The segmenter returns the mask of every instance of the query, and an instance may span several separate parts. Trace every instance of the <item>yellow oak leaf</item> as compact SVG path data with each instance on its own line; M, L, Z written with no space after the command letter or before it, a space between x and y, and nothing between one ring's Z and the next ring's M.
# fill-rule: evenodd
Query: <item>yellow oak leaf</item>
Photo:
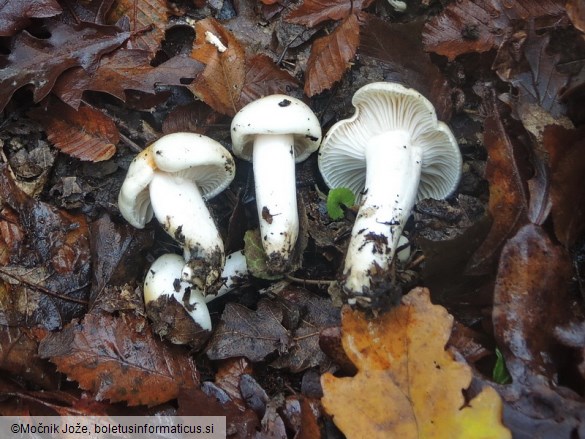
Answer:
M501 424L502 402L496 391L487 387L466 405L462 391L469 386L472 376L468 365L458 362L445 349L452 328L453 318L443 307L431 304L428 289L416 288L403 298L399 306L373 319L368 319L360 312L345 307L342 314L343 347L351 361L356 365L358 372L354 377L338 378L328 373L321 378L324 395L322 401L326 411L333 416L334 422L348 438L382 438L395 437L403 439L416 438L511 438L510 431Z

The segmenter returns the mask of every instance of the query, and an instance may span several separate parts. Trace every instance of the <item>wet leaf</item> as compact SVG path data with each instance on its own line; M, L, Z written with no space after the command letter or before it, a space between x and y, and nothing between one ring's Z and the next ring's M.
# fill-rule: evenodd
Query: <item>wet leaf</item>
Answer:
M56 0L31 0L29 1L11 1L5 2L0 10L0 36L12 36L29 25L32 18L45 18L57 15L62 12L62 8Z
M565 250L561 246L554 244L539 226L528 224L520 229L514 237L508 240L501 253L494 293L494 305L492 317L496 341L505 357L507 367L513 380L523 381L526 375L537 374L552 378L556 373L553 351L554 344L553 329L566 320L569 313L569 299L567 287L571 274L571 262Z
M344 211L341 206L348 208L352 207L355 203L355 195L350 189L344 188L335 188L330 190L327 196L327 209L328 215L334 220L338 220L344 217Z
M585 32L585 2L582 0L569 0L566 5L567 13L570 19L574 26L582 32Z
M423 43L427 51L431 51L446 56L451 60L464 53L488 51L499 46L509 34L512 22L516 20L529 21L536 18L548 16L557 17L564 14L564 0L546 0L535 2L528 0L519 0L511 2L504 0L462 0L450 4L439 14L428 21L423 32Z
M451 330L453 319L444 308L431 304L428 289L416 288L404 297L398 307L371 320L367 319L362 313L345 308L342 314L343 342L345 350L359 370L355 377L337 378L327 372L321 378L324 394L322 401L326 411L333 416L333 420L347 437L394 437L511 438L511 433L501 424L502 402L493 388L487 387L466 406L461 392L471 383L471 369L465 364L457 362L445 348Z
M235 303L228 303L222 315L220 324L214 332L206 350L207 356L213 360L244 356L254 362L265 360L266 356L281 350L285 350L289 344L289 332L282 326L283 310L281 305L267 300L260 300L256 312Z
M181 389L192 389L199 385L198 374L192 359L185 351L171 347L155 337L144 319L130 314L117 317L107 314L95 314L89 313L81 322L75 321L59 332L50 334L40 343L39 354L42 358L49 358L68 379L77 381L82 389L90 391L97 400L107 399L112 402L125 401L131 406L142 404L151 406L165 402L177 397Z
M14 211L4 206L0 211L0 266L8 265L11 259L18 260L19 256L22 252L21 248L21 244L25 237L24 232L19 224L18 217Z
M372 0L304 0L302 5L286 15L285 20L291 23L299 24L311 27L328 20L340 20L346 18L353 12L358 11L372 3Z
M246 259L248 269L252 276L262 279L271 280L280 279L282 275L270 275L267 265L267 257L263 247L259 229L245 231L244 240L244 252Z
M485 240L469 261L467 271L475 274L489 272L493 266L500 250L505 243L520 227L528 222L527 213L529 203L525 178L522 174L522 167L517 163L516 150L507 132L496 106L495 97L491 96L486 99L488 117L484 121L484 143L488 153L488 159L486 169L486 178L490 185L489 212L493 219L492 227Z
M33 85L33 100L37 102L44 98L52 89L59 75L70 68L80 66L87 70L93 68L101 56L117 48L129 38L129 32L122 32L114 27L82 23L78 25L69 25L48 19L46 23L47 30L51 36L45 39L38 39L24 30L12 39L10 53L1 63L0 74L0 111L4 108L15 91L27 85Z
M38 109L31 112L31 116L43 125L49 141L62 152L83 161L99 162L110 159L116 153L116 146L120 139L118 130L114 122L110 118L100 111L87 106L81 106L77 111L57 100L51 100L45 111Z
M206 65L204 70L189 88L202 100L215 110L226 115L233 116L241 108L240 97L244 83L246 73L245 58L245 51L233 34L225 29L219 22L212 18L207 18L197 22L195 27L196 38L191 56L196 60ZM205 32L210 32L218 38L227 48L224 52L220 52L217 47L206 41Z
M333 84L341 79L346 70L350 67L349 63L355 56L359 42L359 23L356 15L352 14L340 23L331 34L320 38L315 41L312 46L305 73L305 81L304 90L306 95L310 97L330 88Z

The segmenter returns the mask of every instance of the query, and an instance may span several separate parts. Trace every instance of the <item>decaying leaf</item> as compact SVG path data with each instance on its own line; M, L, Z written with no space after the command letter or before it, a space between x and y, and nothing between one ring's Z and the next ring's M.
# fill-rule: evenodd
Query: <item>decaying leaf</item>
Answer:
M80 66L87 70L93 67L101 56L117 48L129 38L130 32L122 32L113 26L100 26L88 23L81 23L77 25L69 25L48 19L45 24L51 37L44 39L37 38L26 31L20 33L14 37L11 43L10 54L1 62L0 75L0 111L4 108L15 91L27 85L32 85L34 102L38 102L50 92L59 75L70 68Z
M84 161L98 162L110 159L116 153L116 146L120 138L118 130L115 124L108 116L97 110L87 106L81 106L77 111L57 100L52 100L48 105L45 111L37 109L30 114L43 125L47 133L47 139L58 149L64 153Z
M544 0L536 2L529 0L518 0L511 2L504 0L461 0L450 4L438 15L428 21L423 32L423 43L427 51L432 51L445 56L452 60L459 55L472 52L484 52L497 47L508 37L511 29L511 23L515 20L529 21L536 18L549 16L556 17L564 14L564 0Z
M329 35L320 38L313 43L307 64L304 90L306 95L310 97L330 88L333 84L341 79L345 71L350 67L349 62L354 58L359 42L359 23L356 14L351 14L337 26L337 28Z
M327 20L340 20L346 18L353 12L358 11L372 3L372 0L304 0L301 6L287 14L285 18L288 22L312 27Z
M451 330L453 319L444 308L431 304L428 289L416 288L404 297L400 306L370 321L362 313L345 308L342 314L343 344L348 355L359 370L355 377L337 378L327 372L321 379L324 395L322 401L326 411L333 416L333 420L348 438L369 437L391 437L510 438L511 434L501 423L502 403L496 391L490 387L484 388L480 394L466 404L462 392L471 383L471 369L465 364L457 362L445 348Z
M107 399L112 402L125 401L131 406L142 404L151 406L165 402L177 397L181 389L193 389L199 385L199 378L193 360L185 351L172 347L156 338L153 334L145 319L129 314L116 317L108 314L95 314L91 313L86 315L82 321L74 321L59 332L50 334L39 345L39 355L43 358L48 358L71 380L77 381L80 387L91 392L97 400Z
M3 3L0 9L0 36L12 36L22 29L26 28L33 18L45 18L57 15L62 12L62 8L56 0L32 0L28 1L10 1Z

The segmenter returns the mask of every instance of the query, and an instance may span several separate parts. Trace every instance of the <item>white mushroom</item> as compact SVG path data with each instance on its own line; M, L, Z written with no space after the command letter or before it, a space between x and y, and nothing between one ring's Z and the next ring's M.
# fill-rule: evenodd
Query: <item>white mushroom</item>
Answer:
M252 102L239 111L232 120L231 131L234 155L253 162L256 198L262 241L267 257L267 265L270 271L276 274L286 271L298 236L299 224L296 191L295 164L304 160L317 149L321 139L321 128L317 118L309 107L300 100L284 95L271 95Z
M119 194L118 203L121 214L135 227L142 229L154 214L167 233L181 244L187 262L183 270L183 278L205 291L213 292L225 261L224 245L213 219L204 201L213 197L225 189L233 179L235 171L234 161L229 152L219 143L205 136L189 133L175 133L163 137L148 147L133 160Z
M355 93L352 102L357 112L349 119L338 122L331 128L324 140L319 153L319 168L327 185L332 188L348 187L362 200L353 230L345 261L342 284L346 292L355 297L372 295L373 281L386 276L404 226L416 201L425 198L441 199L448 196L457 186L461 172L462 159L455 139L447 125L438 121L432 104L418 92L398 84L388 83L373 83L363 87Z

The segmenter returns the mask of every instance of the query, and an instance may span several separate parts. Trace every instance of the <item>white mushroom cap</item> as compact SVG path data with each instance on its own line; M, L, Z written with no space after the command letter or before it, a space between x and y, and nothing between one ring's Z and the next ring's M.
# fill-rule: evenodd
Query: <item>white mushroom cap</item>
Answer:
M251 162L253 154L254 136L260 134L292 134L294 138L294 156L297 163L306 159L312 152L316 151L321 140L322 133L319 121L311 109L304 102L286 95L276 94L261 98L248 104L237 113L233 119L231 126L231 133L234 155Z
M331 188L346 187L356 194L356 204L360 201L365 186L366 174L365 150L371 139L392 130L406 131L410 137L411 146L422 148L422 164L420 181L416 201L427 198L443 199L452 193L458 185L461 173L462 159L456 140L447 125L438 121L433 105L417 91L395 83L371 83L358 90L353 97L352 103L356 108L355 114L349 119L340 121L331 128L325 138L319 152L319 168L326 183Z
M147 148L134 158L130 165L125 179L118 196L118 206L121 214L132 226L141 229L153 218L153 212L149 194L148 187L154 175L155 167L151 148Z
M186 261L181 256L174 254L165 254L160 257L151 265L146 276L143 287L145 304L156 300L160 297L166 295L175 297L176 301L181 303L191 317L202 329L210 331L212 327L210 315L206 305L205 299L201 292L189 283L181 280L181 274ZM189 294L188 307L183 301L185 294Z

